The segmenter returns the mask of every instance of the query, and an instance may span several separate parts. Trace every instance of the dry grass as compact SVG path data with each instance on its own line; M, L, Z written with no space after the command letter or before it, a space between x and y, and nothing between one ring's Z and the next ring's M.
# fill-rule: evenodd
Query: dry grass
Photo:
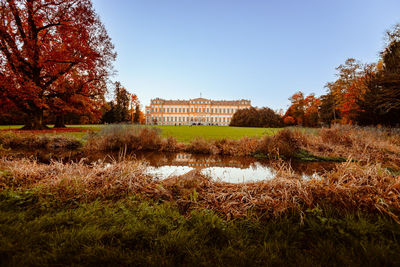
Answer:
M245 137L238 140L224 139L214 140L196 139L189 144L186 148L186 152L208 154L212 154L236 156L249 156L260 153L271 158L278 158L282 157L287 158L293 158L299 150L302 142L303 136L300 132L286 129L279 131L275 136L264 136L262 139Z
M301 212L326 204L341 209L354 211L377 212L389 215L399 223L398 215L400 214L400 177L392 175L378 164L362 166L356 163L348 162L341 164L334 170L320 175L321 179L303 180L284 162L276 163L278 172L275 179L268 181L244 184L233 184L214 182L196 170L184 176L171 178L161 181L156 181L145 175L144 171L146 167L145 163L128 161L116 162L111 164L99 163L88 165L81 163L69 163L53 162L47 165L28 160L11 160L1 159L0 164L0 190L8 189L17 190L36 190L45 194L50 193L62 201L90 201L98 198L115 200L124 198L133 194L137 194L147 198L176 202L183 213L198 208L206 208L214 210L228 218L232 218L246 216L249 212L262 216L270 216L275 217L286 213Z
M400 167L400 134L397 130L385 129L352 127L350 126L335 126L329 129L320 129L317 135L306 135L304 140L302 143L302 147L316 155L332 157L341 157L356 160L364 164L371 163L379 163L399 169Z
M84 149L90 150L111 151L117 151L123 149L130 151L164 151L171 152L184 151L197 154L209 154L239 156L249 156L258 153L262 153L272 158L283 156L288 158L293 157L300 147L299 142L300 133L289 130L284 130L280 131L274 136L265 136L261 139L257 138L244 137L240 140L223 138L224 139L209 140L201 138L196 138L188 144L178 143L175 138L171 137L166 139L161 137L159 128L135 127L124 125L114 125L116 126L105 127L100 133L94 133L90 136Z
M89 136L88 141L85 146L85 150L114 151L125 149L128 151L163 151L174 152L179 150L183 145L177 143L176 139L170 137L165 139L161 137L159 129L155 128L125 125L114 125L103 128L99 133L93 133Z
M62 136L40 135L36 135L32 133L16 133L9 131L5 132L0 132L0 145L4 148L9 148L16 149L20 148L39 149L75 149L81 147L82 143L73 138Z

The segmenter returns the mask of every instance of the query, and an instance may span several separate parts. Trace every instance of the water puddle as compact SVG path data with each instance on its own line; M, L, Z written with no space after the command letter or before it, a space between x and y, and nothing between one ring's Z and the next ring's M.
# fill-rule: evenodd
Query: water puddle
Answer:
M251 157L237 157L214 155L203 155L184 153L139 152L127 155L123 157L132 160L140 160L148 163L148 167L146 173L156 179L165 179L171 177L184 175L196 169L200 170L202 174L207 176L216 181L231 183L244 183L261 181L273 179L276 175L277 171L274 167L274 161L261 160ZM110 162L120 159L121 155L117 153L105 153L87 154L77 151L54 153L47 153L43 151L30 152L28 151L15 151L14 149L13 153L8 152L9 157L12 153L12 157L30 157L44 163L48 163L52 160L73 161L81 161L88 163L100 160ZM318 174L333 169L336 163L322 162L288 162L293 170L304 179L310 179L318 177Z
M198 168L202 174L209 177L215 181L231 183L245 183L269 180L275 178L277 171L275 170L271 161L263 160L258 160L252 157L235 157L208 155L197 155L185 153L140 153L136 155L137 159L148 161L149 165L146 173L156 179L165 179L170 177L183 175ZM308 163L292 162L290 164L293 170L297 173L304 179L318 178L318 173L333 169L335 165L334 163L328 163L314 162Z

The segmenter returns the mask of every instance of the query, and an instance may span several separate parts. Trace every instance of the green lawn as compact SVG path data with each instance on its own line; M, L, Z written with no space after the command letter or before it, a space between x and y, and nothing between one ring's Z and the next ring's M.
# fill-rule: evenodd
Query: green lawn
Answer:
M22 128L24 126L22 125L0 125L0 130L16 129Z
M239 139L246 136L251 137L260 137L264 135L272 135L276 133L280 128L262 128L240 127L212 126L183 126L161 125L156 126L149 126L152 127L156 127L160 129L163 137L169 137L171 136L176 138L178 142L183 142L187 143L197 137L208 139L220 139L224 138L235 139ZM108 126L104 125L69 125L66 127L82 127L89 128L95 131ZM83 138L86 134L86 132L66 132L60 134L78 137L79 138ZM23 125L0 125L0 130L15 129L21 128ZM49 127L53 127L50 124Z
M162 130L162 134L165 138L171 136L176 138L180 142L189 142L195 138L199 137L207 139L220 139L224 138L233 139L239 139L246 136L251 137L260 137L264 135L273 135L280 129L276 128L261 128L239 127L210 126L181 126L159 125L157 126L152 126L158 128Z

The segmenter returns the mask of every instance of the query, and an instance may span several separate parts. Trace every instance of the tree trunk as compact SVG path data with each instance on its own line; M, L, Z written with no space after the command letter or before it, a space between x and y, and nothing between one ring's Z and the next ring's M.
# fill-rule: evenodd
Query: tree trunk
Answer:
M65 121L65 117L63 113L62 115L58 115L56 116L56 120L54 128L66 128Z
M49 129L45 123L44 122L44 118L42 109L41 111L33 112L32 117L28 118L25 123L24 128L23 126L22 130L40 130Z

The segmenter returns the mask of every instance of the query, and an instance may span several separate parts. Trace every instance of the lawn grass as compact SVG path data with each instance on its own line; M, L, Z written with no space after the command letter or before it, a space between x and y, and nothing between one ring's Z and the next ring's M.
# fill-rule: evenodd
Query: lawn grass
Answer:
M260 137L264 135L273 135L280 129L276 128L262 128L240 127L212 126L183 126L161 125L151 126L149 127L155 127L161 130L162 137L174 137L179 142L188 143L197 137L207 139L221 139L225 138L230 139L239 139L246 136L249 137ZM107 126L108 125L67 125L67 127L83 128L87 128L93 131L98 131ZM66 132L60 134L83 139L86 137L86 132ZM17 129L22 128L22 125L0 125L0 130ZM51 127L54 125L49 125L47 126Z
M178 142L188 143L192 140L198 137L206 139L221 139L225 138L230 139L239 139L245 137L260 137L264 135L273 135L280 129L276 128L261 128L241 127L207 126L183 126L161 125L153 126L158 128L162 130L162 137L175 137Z
M399 250L400 226L386 217L357 213L344 213L328 207L311 210L302 215L295 214L273 219L261 219L250 216L246 218L226 221L210 210L195 210L188 216L182 215L174 204L168 203L159 204L141 200L133 196L117 202L98 201L82 204L56 202L50 195L40 197L34 192L24 192L2 191L0 195L0 260L3 266L41 266L102 265L169 266L337 266L394 266L400 264Z

